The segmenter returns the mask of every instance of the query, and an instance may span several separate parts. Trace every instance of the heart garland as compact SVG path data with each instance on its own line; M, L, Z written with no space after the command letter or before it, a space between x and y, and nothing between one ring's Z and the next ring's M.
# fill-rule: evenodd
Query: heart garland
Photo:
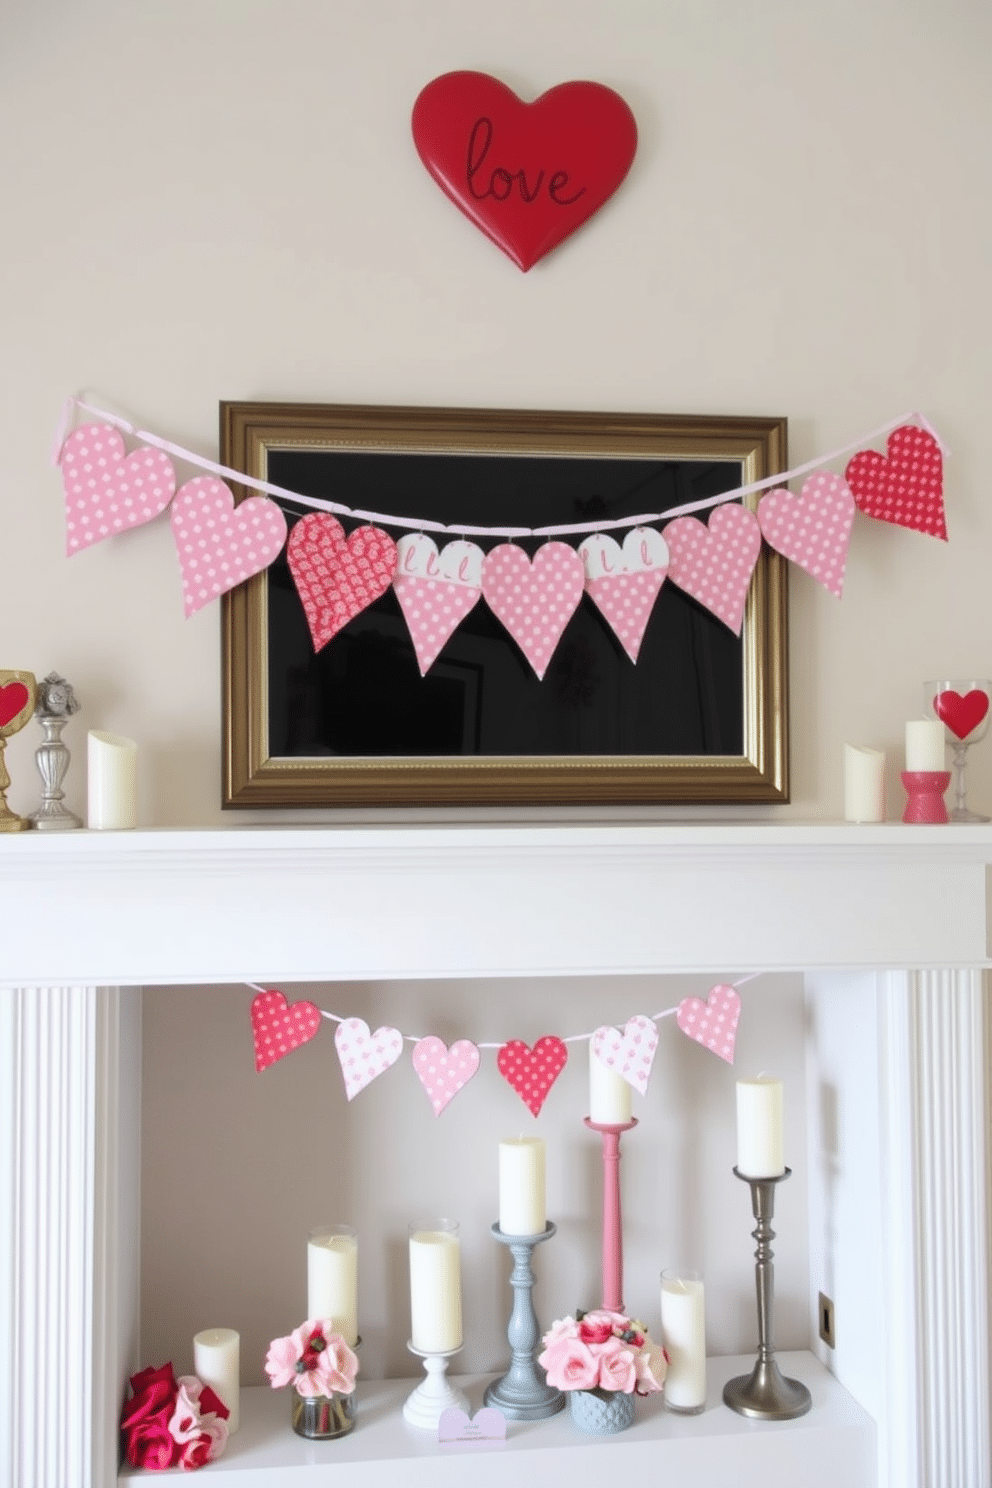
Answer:
M901 425L888 436L886 458L871 450L858 452L847 465L845 475L859 510L869 517L899 525L947 540L943 501L941 449L933 434L914 425Z
M145 446L126 456L123 435L110 425L90 422L74 430L66 439L59 458L64 490L67 557L109 536L150 521L167 507L176 489L176 474L167 454Z
M467 1040L458 1040L448 1049L441 1039L435 1036L429 1036L420 1040L415 1046L412 1057L413 1065L431 1104L435 1116L439 1116L443 1110L478 1070L481 1058L478 1046Z
M932 703L935 714L959 740L964 740L985 718L989 710L989 695L982 689L973 689L963 696L951 688L937 693Z
M732 986L718 983L710 992L706 1001L694 997L686 998L680 1003L676 1017L678 1027L688 1037L698 1042L727 1062L734 1064L736 1033L741 1011L740 996Z
M760 552L761 532L754 514L738 504L731 503L714 509L707 525L692 516L677 518L665 527L664 534L670 553L669 576L672 582L706 607L739 636L741 630L750 580Z
M235 508L233 493L223 481L209 475L192 479L181 487L172 504L170 520L181 572L185 615L187 619L209 602L270 566L286 543L287 525L281 509L268 497L250 497Z
M596 533L583 541L578 550L584 564L585 589L612 629L632 662L636 663L647 624L669 568L669 548L662 534L651 528L633 528L626 534L622 547L610 536Z
M500 1048L497 1057L497 1066L501 1075L537 1118L552 1085L566 1065L568 1054L567 1047L560 1038L548 1035L538 1039L532 1048L520 1040L510 1040Z
M353 1016L342 1021L335 1031L335 1044L345 1084L346 1095L349 1102L376 1078L397 1062L402 1050L403 1042L402 1033L390 1026L382 1026L372 1033L364 1020Z
M421 675L425 675L457 627L476 604L482 595L481 579L484 554L477 544L463 540L450 542L439 554L436 544L425 533L401 536L397 544L397 563L393 587L407 623Z
M587 81L564 82L527 104L496 78L475 71L458 71L439 76L423 88L414 105L411 124L415 147L427 171L450 200L525 273L597 212L622 183L633 161L638 132L632 112L620 95L600 84Z
M260 1072L314 1038L319 1030L321 1022L321 1011L309 1001L303 1001L290 1005L280 991L269 990L258 993L252 1001L250 1012L253 1034L256 1072Z
M317 512L304 516L294 526L287 545L287 562L304 610L316 653L321 650L345 625L390 588L397 566L397 545L387 533L373 526L360 526L346 538L341 523L329 514Z
M602 1026L592 1034L591 1051L593 1056L628 1082L642 1095L646 1093L658 1041L657 1026L653 1020L644 1015L635 1015L627 1021L622 1031L610 1026Z
M767 493L758 503L757 516L763 537L777 551L800 566L839 599L842 594L847 556L856 508L854 498L846 481L839 475L820 472L807 478L798 497L781 487Z

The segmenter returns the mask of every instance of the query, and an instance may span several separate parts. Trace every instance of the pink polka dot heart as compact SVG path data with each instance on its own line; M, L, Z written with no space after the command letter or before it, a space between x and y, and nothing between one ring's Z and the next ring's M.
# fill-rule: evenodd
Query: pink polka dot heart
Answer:
M352 1017L344 1020L339 1024L335 1034L335 1044L344 1079L346 1094L349 1101L377 1077L397 1062L402 1050L403 1042L402 1033L390 1026L382 1026L372 1033L364 1020Z
M663 534L670 551L669 579L706 607L736 634L740 634L750 580L760 552L761 535L755 514L737 504L729 503L715 509L710 516L708 527L693 516L677 518L666 526Z
M668 571L669 554L667 545L661 535L653 529L636 528L627 533L622 547L609 535L597 534L584 540L578 551L584 562L586 591L616 635L631 661L636 663L649 618Z
M487 554L482 568L482 588L487 604L520 647L540 680L543 676L565 629L581 600L585 581L584 565L577 552L566 543L550 541L539 548L533 560L518 546L508 543L499 545Z
M126 456L122 434L108 424L90 423L77 428L66 440L59 457L65 498L66 550L68 557L104 538L152 520L167 507L176 489L175 471L169 458L162 452L145 446Z
M412 1059L414 1068L424 1088L436 1117L476 1072L480 1063L479 1049L468 1040L455 1041L449 1050L439 1037L429 1036L419 1040L414 1049Z
M798 497L783 488L777 488L767 493L759 502L757 514L762 533L768 543L780 553L800 566L839 599L842 594L848 549L856 508L853 496L846 482L841 476L830 473L819 473L807 478Z
M622 1032L615 1027L605 1026L596 1030L591 1039L591 1052L598 1060L623 1078L642 1095L646 1093L658 1041L657 1027L653 1020L645 1015L636 1015L627 1021Z
M886 459L874 451L860 451L847 464L845 475L859 510L870 517L906 527L947 540L942 489L942 459L940 447L935 438L925 430L914 425L902 425L888 436Z
M217 477L197 477L183 485L175 497L170 519L181 571L185 614L187 618L212 600L270 566L286 542L286 520L276 503L264 497L251 497L235 508L233 494Z
M439 554L435 542L424 534L410 534L400 538L397 544L398 562L392 585L408 626L421 675L425 675L458 626L481 598L482 550L476 544L461 540L448 543Z
M314 1038L321 1025L321 1012L315 1005L306 1000L290 1005L282 992L272 990L258 993L251 1003L251 1020L253 1032L256 1071L260 1072L286 1055Z
M741 1008L740 997L732 986L721 984L711 990L705 1002L697 998L685 998L679 1005L676 1020L681 1031L729 1063L734 1063L736 1034Z
M497 1065L500 1073L536 1117L539 1113L552 1086L567 1062L567 1048L562 1040L554 1036L546 1036L539 1039L532 1048L520 1040L510 1040L500 1048L497 1058Z

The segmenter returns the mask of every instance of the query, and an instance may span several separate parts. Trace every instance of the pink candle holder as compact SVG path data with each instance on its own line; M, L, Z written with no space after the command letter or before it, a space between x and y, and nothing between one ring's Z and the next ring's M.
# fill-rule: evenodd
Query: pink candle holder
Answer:
M602 1135L604 1179L603 1190L603 1309L624 1313L622 1297L623 1275L622 1232L619 1164L621 1135L638 1124L636 1117L627 1123L614 1125L596 1123L586 1116L583 1124Z
M949 786L951 775L949 771L902 771L901 780L907 794L907 800L902 819L905 823L930 824L946 824L949 819L943 794Z

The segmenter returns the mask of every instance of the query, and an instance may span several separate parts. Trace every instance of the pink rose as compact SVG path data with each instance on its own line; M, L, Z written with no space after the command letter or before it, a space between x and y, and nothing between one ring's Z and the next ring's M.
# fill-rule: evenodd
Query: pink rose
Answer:
M210 1436L205 1433L201 1433L186 1442L179 1460L179 1465L182 1470L194 1470L207 1464L211 1457L211 1448L212 1444Z
M196 1377L186 1376L177 1381L178 1388L174 1411L169 1421L169 1429L175 1441L181 1445L196 1439L201 1432L199 1398L202 1387L201 1383Z
M578 1336L578 1326L573 1316L568 1316L553 1323L551 1327L543 1337L543 1344L549 1345L564 1337L569 1337L573 1338Z
M333 1332L327 1336L326 1346L319 1359L316 1372L331 1387L323 1392L329 1395L333 1391L345 1394L353 1392L359 1365L357 1357L347 1345L341 1335Z
M662 1347L646 1338L642 1350L637 1354L636 1363L637 1380L636 1387L637 1393L643 1395L662 1389L667 1370L667 1355Z
M597 1351L597 1358L599 1374L598 1383L605 1391L630 1393L634 1390L637 1379L634 1350L624 1344L618 1339L612 1338Z
M546 1348L537 1361L546 1371L548 1383L554 1387L565 1390L594 1388L597 1382L598 1374L597 1362L590 1350L580 1339L563 1337L556 1340Z
M612 1330L624 1331L632 1325L629 1318L624 1314L603 1308L589 1311L584 1316L583 1321L595 1325L608 1324Z
M280 1388L292 1384L296 1378L296 1364L301 1355L297 1350L292 1336L273 1340L269 1347L264 1366L269 1377L272 1388Z

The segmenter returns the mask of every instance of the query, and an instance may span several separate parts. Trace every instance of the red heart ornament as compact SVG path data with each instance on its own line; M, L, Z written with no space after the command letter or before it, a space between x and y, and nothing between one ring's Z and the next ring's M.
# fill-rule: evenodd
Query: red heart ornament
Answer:
M532 1048L520 1040L510 1040L501 1047L497 1056L497 1065L500 1073L536 1117L539 1113L550 1089L567 1062L567 1048L562 1040L554 1036L546 1036L539 1039Z
M286 1055L314 1038L320 1027L322 1013L313 1003L303 1001L290 1005L280 991L262 991L252 1000L251 1009L256 1071L260 1072Z
M963 696L953 690L941 691L933 700L934 713L956 737L963 740L983 721L989 709L989 698L983 690L973 689Z
M426 86L417 98L412 115L413 140L423 163L447 197L525 273L601 208L625 178L636 151L637 131L632 111L616 92L598 83L583 81L564 82L527 104L500 81L482 72L462 71L441 75Z
M873 518L904 526L947 540L942 491L942 458L939 444L929 432L914 425L903 425L892 432L887 441L887 459L873 451L861 451L846 466L845 476L860 511Z
M314 513L301 518L292 529L287 546L287 561L305 613L316 652L320 650L353 618L370 605L391 586L397 563L397 546L388 534L372 526L359 527L346 539L340 522L330 514Z
M26 686L21 682L13 681L0 687L0 727L4 727L14 719L27 704L29 697L29 692Z

